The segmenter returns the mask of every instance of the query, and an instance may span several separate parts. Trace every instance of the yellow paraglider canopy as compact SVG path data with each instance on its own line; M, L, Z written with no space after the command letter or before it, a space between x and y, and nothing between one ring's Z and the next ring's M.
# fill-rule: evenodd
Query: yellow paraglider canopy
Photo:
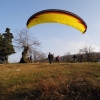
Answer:
M68 11L55 9L46 9L48 10L43 10L38 12L34 14L28 19L27 23L27 27L29 28L36 25L46 23L58 23L68 25L77 29L83 33L85 33L87 29L87 26L83 19L81 18L77 15Z

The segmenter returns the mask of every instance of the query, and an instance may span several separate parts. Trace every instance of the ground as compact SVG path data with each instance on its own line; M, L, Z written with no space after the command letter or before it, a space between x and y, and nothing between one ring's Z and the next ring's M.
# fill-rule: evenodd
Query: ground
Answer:
M53 64L45 63L33 63L21 64L17 63L19 64L1 64L0 67L0 100L99 100L100 94L100 63L57 63L51 63Z

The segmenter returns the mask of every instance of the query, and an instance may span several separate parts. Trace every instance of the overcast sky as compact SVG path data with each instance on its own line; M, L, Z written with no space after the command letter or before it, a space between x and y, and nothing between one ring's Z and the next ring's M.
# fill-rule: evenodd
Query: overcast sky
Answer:
M74 13L81 17L86 23L88 27L87 26L87 30L85 34L83 34L79 31L76 29L69 26L64 25L60 24L41 24L30 28L29 31L30 32L38 39L41 44L41 50L45 53L47 54L49 52L53 53L56 55L54 56L59 55L61 56L68 52L69 52L72 54L78 53L79 49L83 48L86 45L95 47L95 50L93 51L99 52L100 50L100 8L100 0L0 0L0 33L4 33L6 28L9 27L14 36L16 35L15 30L18 29L18 30L26 28L26 23L29 17L35 13L42 10L49 9L60 9L69 11ZM17 53L9 57L9 61L11 62L15 61L19 61L19 60L21 56L21 52L16 51L18 52Z

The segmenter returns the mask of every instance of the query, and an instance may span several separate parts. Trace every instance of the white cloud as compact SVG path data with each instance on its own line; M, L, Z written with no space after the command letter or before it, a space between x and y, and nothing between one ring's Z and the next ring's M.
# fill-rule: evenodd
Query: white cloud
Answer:
M94 47L94 51L96 52L100 52L100 47L95 45L91 45Z
M68 52L73 53L71 54L78 53L79 49L83 47L85 44L84 42L73 42L75 41L72 42L62 41L58 39L55 39L54 41L55 49L54 50L57 55L58 52L59 55L63 55Z
M85 46L91 46L95 48L94 51L99 52L100 51L100 47L99 47L95 45L88 44L87 42L83 41L84 42L80 41L77 42L73 41L69 42L65 41L63 41L59 39L55 38L57 39L54 39L54 48L52 48L52 52L53 51L55 55L63 55L68 52L72 53L70 54L75 54L79 52L79 49L81 49Z

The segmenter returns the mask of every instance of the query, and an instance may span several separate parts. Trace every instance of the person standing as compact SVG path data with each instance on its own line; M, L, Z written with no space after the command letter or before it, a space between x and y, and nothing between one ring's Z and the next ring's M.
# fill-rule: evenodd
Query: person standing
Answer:
M30 57L30 63L32 63L32 54Z
M76 55L73 55L73 61L75 64L76 61L76 57L77 59Z
M53 56L49 51L48 58L50 64L51 64L53 60Z
M59 54L56 58L56 62L60 63L59 62L59 58L60 60Z

